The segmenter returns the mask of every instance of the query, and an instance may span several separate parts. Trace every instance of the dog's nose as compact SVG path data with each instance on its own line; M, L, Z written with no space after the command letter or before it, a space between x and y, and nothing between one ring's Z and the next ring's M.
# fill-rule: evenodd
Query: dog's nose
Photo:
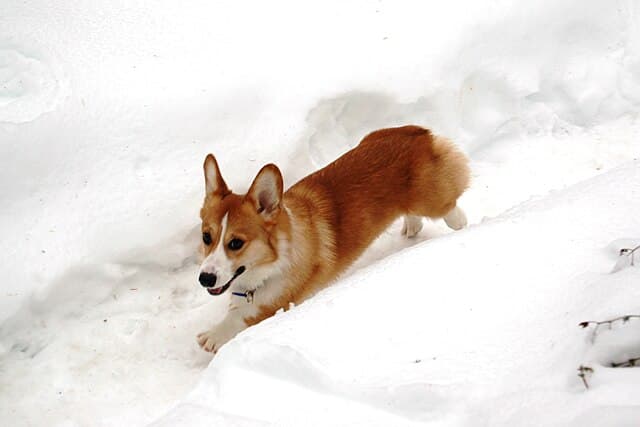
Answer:
M215 274L203 272L199 275L199 281L203 287L212 287L215 285L216 281L217 278Z

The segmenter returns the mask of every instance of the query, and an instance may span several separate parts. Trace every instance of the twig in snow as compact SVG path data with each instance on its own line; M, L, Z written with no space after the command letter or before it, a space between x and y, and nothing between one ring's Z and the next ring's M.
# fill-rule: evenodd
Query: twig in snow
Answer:
M617 368L618 367L631 367L640 366L640 357L635 357L637 358L632 358L627 360L627 361L617 363L613 362L611 363L611 367Z
M640 315L633 314L631 315L626 315L611 319L602 321L584 321L579 323L579 327L586 328L591 325L595 325L592 336L592 342L594 341L598 330L600 326L604 325L608 325L611 330L613 323L617 322L628 323L631 319L635 318L640 319Z
M581 379L584 385L587 390L589 389L589 385L587 381L587 377L589 376L593 373L593 369L592 368L587 366L581 365L578 369L578 375Z
M601 325L608 324L610 328L614 322L620 321L623 323L629 322L628 321L633 318L640 318L640 315L626 315L611 319L603 321L586 321L579 323L579 327L586 328L591 325L596 325L597 328Z
M640 245L639 245L634 248L624 248L620 249L619 253L619 257L624 255L629 256L631 260L630 264L632 265L630 266L634 266L634 255L637 250L640 249Z

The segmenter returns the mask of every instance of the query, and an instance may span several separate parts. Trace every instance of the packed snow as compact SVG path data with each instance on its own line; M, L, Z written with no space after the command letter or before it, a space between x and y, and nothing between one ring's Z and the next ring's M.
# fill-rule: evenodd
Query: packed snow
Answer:
M640 355L640 286L640 206L640 4L631 0L545 1L353 2L163 2L6 0L0 18L0 247L4 278L0 301L0 424L21 426L376 425L632 426L640 419L640 371L631 366ZM224 317L229 295L213 298L197 284L200 204L204 194L202 163L207 152L215 153L227 184L243 193L263 163L278 163L287 186L351 148L370 130L409 123L423 125L454 140L470 157L474 184L460 201L470 220L469 228L453 233L439 222L427 223L415 240L400 236L400 221L392 226L339 281L304 303L244 331L213 356L199 349L194 337Z

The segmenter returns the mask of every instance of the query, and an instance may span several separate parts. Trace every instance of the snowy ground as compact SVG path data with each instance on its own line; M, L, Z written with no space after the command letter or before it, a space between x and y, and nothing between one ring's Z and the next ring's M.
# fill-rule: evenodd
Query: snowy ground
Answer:
M640 416L639 371L610 365L640 356L640 319L580 329L577 323L639 313L640 249L634 267L620 249L640 245L640 5L633 1L447 2L265 2L191 2L188 8L177 2L8 1L0 15L0 245L4 279L0 300L0 425L31 425L227 425L636 425ZM452 234L440 223L428 224L415 241L401 239L398 223L388 230L341 281L303 304L245 331L213 357L198 349L194 336L224 315L225 298L213 299L196 283L197 214L203 194L201 163L206 153L215 152L229 186L242 192L263 163L278 162L289 184L353 146L371 129L408 123L425 125L457 141L472 159L474 184L461 201L471 220L469 229ZM588 366L586 391L577 369Z

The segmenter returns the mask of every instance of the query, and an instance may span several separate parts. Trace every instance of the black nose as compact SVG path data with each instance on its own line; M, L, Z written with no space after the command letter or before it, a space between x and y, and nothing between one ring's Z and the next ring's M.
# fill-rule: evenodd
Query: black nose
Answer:
M203 287L212 287L215 285L216 281L217 278L215 274L203 272L199 275L199 281Z

